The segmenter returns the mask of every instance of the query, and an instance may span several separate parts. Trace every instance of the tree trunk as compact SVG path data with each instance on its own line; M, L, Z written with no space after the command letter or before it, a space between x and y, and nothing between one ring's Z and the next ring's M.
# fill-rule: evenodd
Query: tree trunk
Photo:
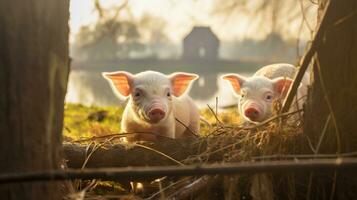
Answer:
M314 80L310 99L308 102L306 116L306 131L316 144L326 123L329 115L331 115L322 145L321 151L331 153L357 151L357 125L356 121L357 117L357 24L357 1L353 0L347 0L343 1L332 0L330 4L332 10L326 16L329 26L325 32L322 44L318 47L317 52L314 58ZM321 11L326 5L326 1L320 1Z
M11 172L56 169L60 168L61 154L61 136L63 121L64 96L66 91L69 68L68 45L68 36L69 0L31 0L27 1L15 0L0 0L0 134L0 167L1 173ZM22 184L9 184L0 186L1 199L60 199L58 183L26 183Z
M357 0L331 0L330 3L331 12L326 13L325 17L329 25L324 34L321 44L317 46L317 51L313 60L313 82L311 90L311 94L307 102L305 116L305 131L318 153L340 153L357 151L357 50ZM337 173L329 175L310 174L309 188L307 194L312 199L318 199L324 197L332 199L350 199L355 198L356 192L356 177ZM320 7L318 20L322 19L322 11L328 4L327 0L319 0ZM321 142L320 148L316 148L320 142Z

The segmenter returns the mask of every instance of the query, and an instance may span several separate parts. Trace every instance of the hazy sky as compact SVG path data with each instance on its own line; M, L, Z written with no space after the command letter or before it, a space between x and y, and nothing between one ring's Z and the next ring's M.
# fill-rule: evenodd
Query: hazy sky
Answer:
M176 43L180 42L184 36L184 35L188 33L194 25L203 25L210 26L220 39L226 41L237 40L245 38L264 38L269 31L269 22L263 24L259 26L252 26L252 18L241 13L235 13L234 17L226 18L221 16L212 14L212 10L214 5L215 0L129 0L128 6L130 9L131 16L127 15L122 17L138 19L144 14L148 14L160 17L167 21L167 25L163 30L171 40ZM71 34L71 42L81 26L86 25L92 25L97 20L98 16L94 9L94 0L71 0L71 6L70 10L71 16L70 20ZM296 20L292 22L282 31L287 38L295 38L301 20ZM124 0L101 0L102 5L107 8L111 6L120 4L124 2ZM305 31L302 36L304 38L308 38L309 34Z

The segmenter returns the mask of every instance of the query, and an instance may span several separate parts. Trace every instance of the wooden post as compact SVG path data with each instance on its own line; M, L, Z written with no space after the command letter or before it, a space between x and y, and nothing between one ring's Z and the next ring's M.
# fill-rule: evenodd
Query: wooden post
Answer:
M64 101L69 70L68 43L69 0L30 0L26 1L16 0L0 0L0 169L1 173L40 170L59 169L61 160L61 149ZM0 186L1 199L61 199L58 183L39 183L8 184Z
M317 144L326 125L326 132L321 144L321 149L320 153L348 152L357 150L357 125L356 121L357 117L357 56L357 17L357 2L354 0L339 1L333 0L330 3L331 11L325 15L328 27L323 35L323 40L317 49L314 59L314 71L312 87L306 110L305 131L313 140ZM320 1L321 7L326 6L325 1ZM324 9L321 8L319 14Z
M305 126L304 131L315 149L315 153L341 153L357 151L357 50L357 1L353 0L329 0L330 12L326 13L324 19L327 23L327 27L323 35L322 41L316 50L313 61L313 82L309 98L307 102L305 114ZM316 199L324 197L331 199L347 199L354 198L356 189L356 177L335 172L330 175L322 176L315 173L310 174L306 195L306 199ZM318 20L322 20L321 14L327 4L327 0L319 0L319 7Z

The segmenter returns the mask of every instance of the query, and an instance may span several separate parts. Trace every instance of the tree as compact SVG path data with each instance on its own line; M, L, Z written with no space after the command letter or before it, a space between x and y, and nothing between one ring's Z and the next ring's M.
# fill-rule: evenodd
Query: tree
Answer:
M121 21L109 19L105 21L98 21L93 30L91 30L87 27L82 27L80 31L77 36L76 46L77 46L76 52L76 56L80 56L83 55L84 59L93 60L115 60L119 58L128 58L130 53L134 51L140 51L143 47L139 40L140 39L140 35L135 24L129 21Z
M124 58L128 58L133 51L140 51L144 49L140 41L141 36L137 26L132 19L126 20L121 19L119 14L129 9L127 8L128 0L116 6L108 8L107 9L102 6L99 0L95 0L95 7L98 14L99 18L93 28L86 26L81 27L80 31L76 37L76 42L74 46L74 53L75 57L85 60L114 60Z
M289 38L299 38L303 29L303 25L308 27L305 28L311 29L310 24L314 22L311 20L314 15L316 6L312 6L316 3L309 0L229 0L223 1L215 0L214 2L213 13L225 17L225 22L229 18L235 21L236 19L240 17L242 13L250 18L250 22L245 31L249 33L270 35L269 34L283 35ZM299 32L295 26L297 23L301 23Z
M327 148L321 150L337 153L357 151L356 139L357 127L355 121L357 117L357 57L352 55L357 55L357 15L355 14L357 10L357 2L353 0L347 0L342 3L337 1L331 0L330 5L331 11L326 14L326 19L328 26L326 32L324 33L322 42L318 46L313 61L314 80L311 91L310 100L308 101L306 117L306 132L310 133L311 137L318 139L325 125L327 124L326 138L324 143ZM326 4L326 0L320 1L322 11ZM330 148L332 144L335 148Z
M69 0L31 0L27 1L15 0L0 0L0 7L0 126L0 167L1 173L14 173L22 171L30 171L59 169L61 160L61 145L64 104L64 98L66 90L69 68L68 45L68 38ZM29 183L9 184L0 186L1 199L59 199L59 183L36 183Z
M311 94L307 103L305 115L305 135L306 133L315 147L315 153L337 153L352 152L357 150L357 126L356 122L357 116L357 56L357 16L357 1L353 0L337 1L339 0L330 0L328 12L325 13L326 27L321 42L317 46L313 61L313 82L311 90ZM311 174L310 179L310 184L315 186L315 190L310 192L310 194L320 195L317 185L321 185L320 192L325 190L324 195L331 195L338 194L340 199L348 199L353 197L355 189L356 177L336 173L328 178L320 179ZM320 8L318 20L322 20L323 11L328 5L328 0L319 0Z

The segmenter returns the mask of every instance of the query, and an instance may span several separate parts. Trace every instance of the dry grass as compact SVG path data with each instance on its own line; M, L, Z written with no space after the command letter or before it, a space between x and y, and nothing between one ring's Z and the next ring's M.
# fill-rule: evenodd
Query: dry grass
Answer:
M189 177L183 177L179 179L164 177L159 180L143 182L145 191L134 187L128 182L104 182L93 180L88 182L76 181L70 184L69 191L72 197L68 196L69 199L140 199L144 198L151 199L186 199L190 197L197 199L219 199L223 198L230 199L308 199L312 197L334 198L337 183L343 176L336 174L311 173L307 174L293 173L289 174L273 174L237 175L219 177L215 176ZM203 123L199 137L195 139L195 143L202 142L202 148L199 155L193 155L183 160L172 159L181 164L206 163L212 160L218 160L224 162L256 161L262 162L272 160L281 160L310 159L322 157L335 157L344 155L330 155L318 154L322 141L326 142L323 130L318 142L312 142L303 132L303 123L300 111L279 115L281 105L278 101L274 106L276 115L270 119L259 124L241 124L235 108L225 110L217 112L216 108L209 107L200 111L202 116L209 122L210 126ZM66 105L64 136L79 139L88 144L103 145L111 145L114 137L118 136L120 117L123 109L110 107L105 108L91 107L84 107L80 105ZM344 181L357 181L348 176ZM153 148L148 151L158 151ZM157 152L166 156L163 152ZM355 154L345 156L357 156ZM355 187L349 191L355 191ZM331 194L325 195L331 190Z
M211 128L203 123L199 141L204 141L207 145L200 155L195 155L179 162L186 164L208 162L212 156L220 156L222 162L235 162L253 160L259 161L277 159L290 159L299 154L312 154L313 152L309 140L303 135L301 119L291 118L295 114L278 116L261 124L249 124L239 125L239 119L234 108L216 113L216 109L209 108L201 110L201 114L211 124ZM70 134L64 130L65 136L78 139L84 136L100 136L104 134L119 132L117 128L119 125L120 117L110 115L121 115L122 108L107 108L106 113L110 113L101 121L90 119L90 117L103 110L98 108L85 108L79 105L67 105L66 110L66 127L72 130ZM286 193L288 196L295 195L295 191L296 181L294 176L288 175L277 179L267 174L252 176L234 176L227 179L220 179L224 186L223 196L228 196L236 198L238 196L254 196L258 198L263 196L276 197L277 188L276 183L286 183L285 187L290 188ZM151 191L144 193L140 193L131 197L147 196L157 193L151 199L158 199L162 193L158 192L159 188L165 187L165 195L173 195L175 191L186 186L197 178L187 177L186 178L177 180L166 180L146 184L146 188L151 187ZM100 187L94 187L86 191L86 197L96 199L95 196L104 194L108 187L103 187L102 182ZM123 187L123 183L119 184L112 182L110 188L126 188L115 192L116 195L134 195L129 186ZM89 133L88 135L78 134L82 131ZM211 191L217 192L220 188L215 188ZM70 119L74 116L79 116L71 121ZM290 157L284 157L284 155L290 155ZM73 131L77 126L78 130ZM75 109L79 106L78 110Z

